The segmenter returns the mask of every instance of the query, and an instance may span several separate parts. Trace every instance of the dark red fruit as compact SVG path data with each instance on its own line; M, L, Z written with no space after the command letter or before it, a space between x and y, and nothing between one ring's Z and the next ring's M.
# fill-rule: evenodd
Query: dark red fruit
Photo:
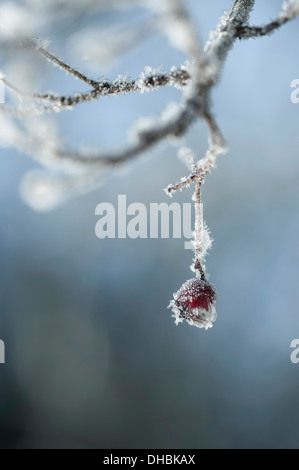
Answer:
M193 278L185 282L179 290L173 295L174 299L170 304L177 324L185 320L190 324L200 327L208 328L212 326L212 322L216 320L216 309L215 311L216 293L214 287L204 279Z

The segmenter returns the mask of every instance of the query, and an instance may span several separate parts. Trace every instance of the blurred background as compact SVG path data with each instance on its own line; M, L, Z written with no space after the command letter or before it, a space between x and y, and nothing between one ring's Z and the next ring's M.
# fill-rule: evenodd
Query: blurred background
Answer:
M162 189L188 172L176 157L176 150L166 143L114 175L96 191L72 200L49 212L37 213L24 204L19 193L19 182L27 170L38 166L27 156L14 150L1 149L0 192L1 227L0 232L1 285L0 336L6 347L6 365L0 365L0 448L298 448L299 398L299 366L290 362L291 340L299 337L298 243L299 225L299 147L298 132L299 106L291 103L291 81L299 76L298 47L298 24L296 20L269 37L236 43L227 61L222 79L213 94L213 107L230 149L207 179L203 193L204 215L214 241L206 266L219 295L217 305L218 319L211 330L205 331L182 324L176 327L167 307L172 295L191 274L192 254L179 239L97 239L95 235L95 206L102 201L117 204L117 194L127 194L127 203L186 202L191 201L192 189L176 194L170 202ZM103 12L97 17L82 14L51 23L49 30L42 27L40 34L51 38L51 50L88 73L113 79L121 72L137 78L145 65L170 67L184 62L183 55L170 47L164 35L149 34L108 68L94 67L94 62L74 51L79 32L88 27L130 27L143 22L146 12L140 5L128 10ZM59 114L56 118L64 138L74 146L88 144L110 147L124 144L128 129L137 117L157 114L168 102L180 100L180 92L171 87L148 94L106 98ZM232 1L228 0L200 1L190 0L186 3L203 43ZM41 76L40 91L70 92L85 89L78 81L45 63ZM251 23L263 23L280 12L281 0L257 0ZM201 157L207 146L206 128L200 121L189 130L186 141ZM13 64L8 63L9 77L13 78Z

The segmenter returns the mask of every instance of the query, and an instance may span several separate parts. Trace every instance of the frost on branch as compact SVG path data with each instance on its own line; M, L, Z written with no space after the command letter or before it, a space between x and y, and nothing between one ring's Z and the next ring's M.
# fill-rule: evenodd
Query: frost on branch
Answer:
M178 152L178 157L186 166L190 171L195 172L196 166L194 153L192 149L188 147L180 147L179 151Z

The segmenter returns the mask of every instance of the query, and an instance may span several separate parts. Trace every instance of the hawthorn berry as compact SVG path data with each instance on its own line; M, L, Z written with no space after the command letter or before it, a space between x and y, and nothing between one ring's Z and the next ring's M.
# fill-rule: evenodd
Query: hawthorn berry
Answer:
M199 279L193 278L194 279L187 280L173 296L174 300L171 301L169 306L172 310L174 315L173 316L177 325L185 319L190 324L198 327L207 329L213 326L212 324L216 319L216 311L215 307L216 299L216 292L214 287L204 278Z

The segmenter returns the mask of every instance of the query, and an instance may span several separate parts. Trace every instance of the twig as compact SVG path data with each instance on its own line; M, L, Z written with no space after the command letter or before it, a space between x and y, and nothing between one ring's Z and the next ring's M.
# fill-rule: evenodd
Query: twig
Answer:
M27 43L35 48L34 49L47 59L50 62L55 65L60 67L66 71L66 72L71 74L85 83L94 88L98 88L99 82L91 79L82 73L54 55L40 45L38 41L32 40ZM26 41L24 45L27 45Z
M117 79L111 82L107 81L99 82L97 88L89 91L75 94L62 96L51 93L39 94L34 94L21 90L9 81L2 75L0 79L7 87L20 97L35 100L39 102L55 102L55 108L47 107L46 111L56 111L62 108L67 108L79 104L97 100L105 96L116 96L131 92L137 92L144 91L148 92L156 90L161 87L166 86L179 86L184 87L190 79L190 75L185 69L176 69L167 73L147 77L143 79L127 80L121 79Z

